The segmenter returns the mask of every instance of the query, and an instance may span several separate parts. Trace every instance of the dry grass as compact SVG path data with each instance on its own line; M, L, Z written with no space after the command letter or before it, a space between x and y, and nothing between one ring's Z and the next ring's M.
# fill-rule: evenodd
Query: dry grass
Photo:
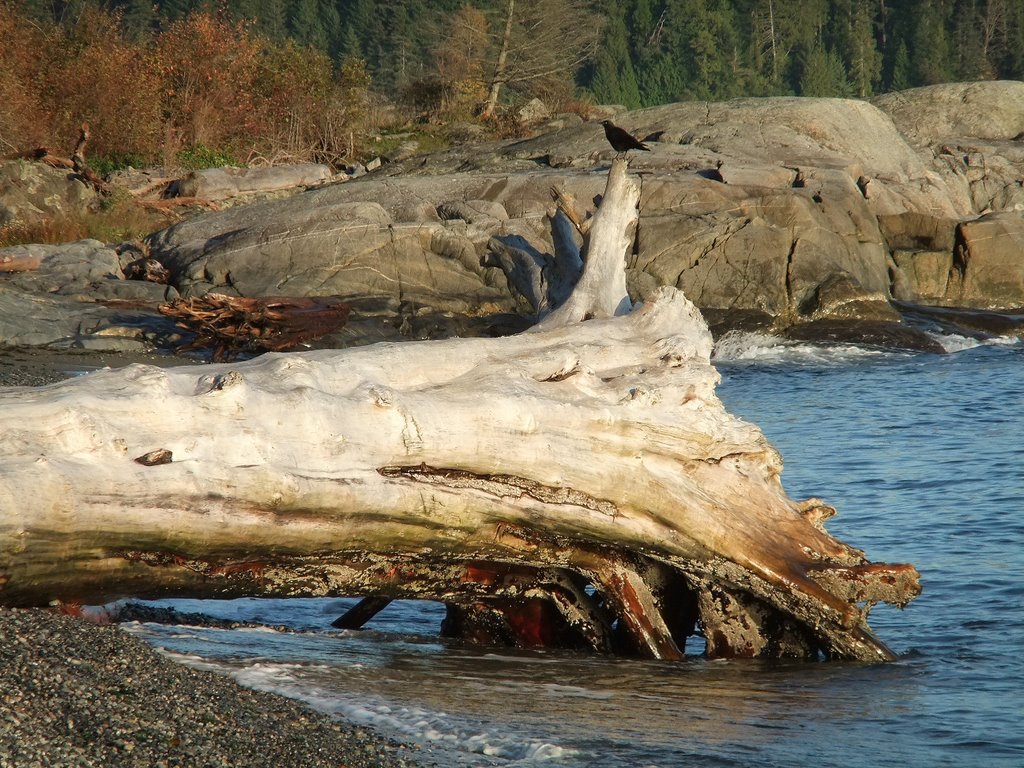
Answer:
M116 195L104 202L100 210L86 212L79 215L64 215L17 223L0 227L0 247L27 244L57 244L86 239L95 239L105 243L117 243L127 241L137 241L170 223L166 215L146 209L129 198Z

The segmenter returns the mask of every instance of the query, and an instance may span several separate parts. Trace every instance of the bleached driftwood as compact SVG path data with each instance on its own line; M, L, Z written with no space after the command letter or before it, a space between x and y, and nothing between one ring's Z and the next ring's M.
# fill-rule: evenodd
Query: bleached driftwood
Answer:
M449 630L465 636L639 653L674 659L697 622L713 655L814 656L888 660L893 654L867 628L866 613L875 600L904 604L919 591L914 568L873 564L819 528L830 509L816 500L793 502L780 485L781 460L756 427L727 414L714 392L719 377L709 361L712 339L700 314L682 294L668 287L628 315L624 284L582 276L568 319L557 321L557 310L532 332L498 339L458 339L266 356L238 364L166 368L134 365L36 389L0 391L0 604L103 601L121 596L348 595L437 598L455 605ZM625 250L596 241L606 218L628 228L635 219L635 184L617 161L587 244L586 270L605 275L613 255L620 269Z
M587 243L587 256L578 284L565 302L541 320L536 329L548 328L575 323L594 317L610 317L628 313L632 307L626 287L624 260L633 243L638 219L639 185L625 173L626 161L612 163L601 209L591 220ZM566 235L555 240L565 249L571 247L573 241ZM572 263L576 261L577 254L568 254Z

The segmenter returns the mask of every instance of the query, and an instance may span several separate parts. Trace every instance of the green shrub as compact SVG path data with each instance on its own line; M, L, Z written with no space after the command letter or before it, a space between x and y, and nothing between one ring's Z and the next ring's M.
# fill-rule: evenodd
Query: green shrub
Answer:
M176 161L181 167L188 170L199 170L208 168L239 165L238 161L227 151L210 148L202 144L197 144L190 147L183 149L176 154Z
M146 168L149 164L143 156L132 153L112 153L102 156L94 156L87 159L88 165L101 177L105 177L114 172L131 167L138 168Z

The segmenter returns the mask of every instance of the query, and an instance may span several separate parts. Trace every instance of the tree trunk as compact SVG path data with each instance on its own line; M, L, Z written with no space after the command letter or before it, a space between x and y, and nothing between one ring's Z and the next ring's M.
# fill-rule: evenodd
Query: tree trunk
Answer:
M912 566L873 564L820 528L831 509L816 500L793 502L781 489L781 459L757 428L728 414L714 392L719 376L710 363L712 339L699 312L677 289L665 288L631 312L622 272L636 217L637 185L618 158L584 244L585 270L569 301L528 332L505 338L453 339L290 354L270 354L239 364L107 370L41 388L0 390L0 605L45 605L51 601L100 602L127 596L349 596L435 598L458 606L467 635L677 659L696 622L714 656L833 656L877 661L894 657L866 626L867 610L878 600L903 605L920 591Z
M489 90L488 97L481 115L485 119L492 117L499 97L501 88L504 84L507 58L511 40L514 18L515 0L508 0L505 25L500 48Z

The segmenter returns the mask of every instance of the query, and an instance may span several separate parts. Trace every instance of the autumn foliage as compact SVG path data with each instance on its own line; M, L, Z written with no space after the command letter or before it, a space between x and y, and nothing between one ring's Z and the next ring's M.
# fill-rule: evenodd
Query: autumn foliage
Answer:
M0 153L9 154L43 146L70 149L83 120L92 125L91 159L173 164L183 154L199 150L238 161L317 160L341 164L356 151L370 81L360 61L349 61L337 69L325 53L290 42L273 42L257 34L247 22L232 22L223 14L199 11L165 26L159 33L141 41L124 36L119 15L88 4L73 22L45 27L29 20L12 0L0 0L0 104Z
M43 144L49 135L44 125L57 110L47 109L44 103L47 96L39 90L46 71L46 62L39 52L47 50L47 42L42 32L19 14L15 13L8 2L0 3L0 40L5 41L0 47L0 103L4 104L0 112L0 143L5 151L22 148L26 145ZM67 143L75 141L71 134Z
M438 112L449 118L466 118L474 114L487 97L487 73L484 67L491 43L487 19L481 11L466 4L453 17L450 31L435 51L436 68L440 87Z

